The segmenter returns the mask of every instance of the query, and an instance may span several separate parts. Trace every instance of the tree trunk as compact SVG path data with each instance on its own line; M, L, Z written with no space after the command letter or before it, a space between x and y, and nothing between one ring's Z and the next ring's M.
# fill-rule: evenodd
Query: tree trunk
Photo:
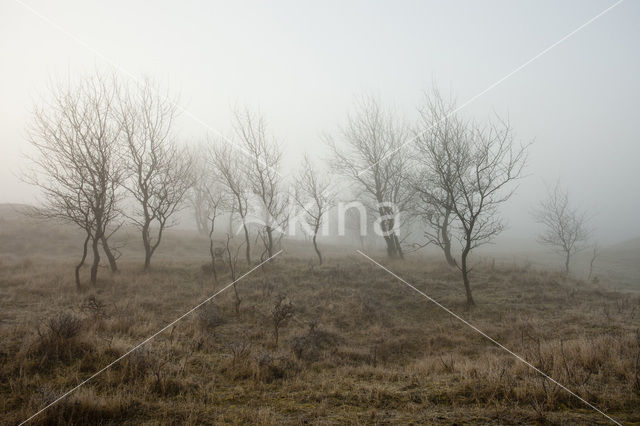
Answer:
M92 241L93 263L91 269L91 284L95 286L97 282L97 278L99 265L100 261L99 244L100 238L94 237Z
M390 219L386 219L381 221L381 227L385 236L385 241L387 245L387 253L390 258L397 258L404 259L403 253L401 248L399 239L395 231L395 218ZM391 214L385 209L380 209L379 212L382 218Z
M148 254L145 258L145 270L151 269L150 268L151 259L156 250L159 246L162 240L163 232L165 225L165 221L160 221L155 243L151 245L151 241L149 241L150 247Z
M195 219L199 235L200 234L205 234L208 226L207 219L203 214L201 205L201 201L198 196L198 198L195 203L194 207L195 215Z
M449 266L453 267L457 266L455 258L452 256L451 251L451 246L450 242L443 246L443 249L447 263Z
M80 272L81 267L84 265L87 256L88 250L88 243L90 239L91 235L89 232L88 232L83 245L83 254L81 260L75 269L75 279L77 291L81 289Z
M589 272L587 280L590 281L592 280L594 263L596 259L598 254L597 249L597 245L596 245L593 250L593 254L591 259L590 262Z
M250 238L248 229L245 223L244 222L244 217L243 220L243 227L245 236L246 244L245 253L247 264L251 265L250 241Z
M317 240L316 242L317 234L319 226L317 226L314 228L314 232L312 240L314 248L319 260L319 265L322 265L323 261L322 256L317 245Z
M446 260L449 266L456 266L456 262L454 258L451 253L451 240L449 236L448 228L450 212L446 211L441 229L442 247Z
M461 269L466 296L467 308L475 305L472 295L468 271L467 259L470 249L467 245L462 253L461 260Z
M393 240L394 238L394 243L397 255L400 259L404 259L404 255L403 252L398 236L394 233L392 234Z
M118 272L117 262L116 259L108 245L108 243L107 239L103 236L101 239L102 246L106 256L108 259L110 266L111 271L115 273L116 272Z
M216 283L218 282L217 273L215 262L216 259L214 247L214 241L212 236L213 230L211 230L209 235L210 243L209 248L211 259L211 267L213 276Z
M397 251L396 253L394 242L391 236L387 235L384 236L384 237L386 245L387 256L390 258L396 258L397 256Z
M142 228L142 236L145 253L144 271L148 271L150 269L150 265L152 253L152 251L149 234L149 229L150 225L149 223L145 223Z
M381 219L380 223L380 227L386 244L387 256L390 258L397 258L398 252L396 246L395 234L388 231L393 228L393 224L392 220L388 219L384 219L387 215L387 210L379 205L378 210ZM379 197L377 202L382 203L381 199Z
M565 263L565 272L568 276L569 273L570 257L570 252L568 251L566 252Z
M266 226L267 240L267 250L268 258L271 258L273 254L273 230L270 226Z
M152 256L150 250L145 249L145 258L144 267L144 271L148 271L150 269L151 259Z
M389 258L394 258L398 257L398 251L396 243L396 237L394 232L389 232L390 229L393 229L393 223L389 226L390 219L383 219L380 224L386 244L387 254ZM382 218L387 213L381 209L379 212Z
M236 315L239 315L239 311L240 305L242 301L239 296L235 282L235 272L232 277L233 282L233 286L235 298L235 304L234 302L235 311Z

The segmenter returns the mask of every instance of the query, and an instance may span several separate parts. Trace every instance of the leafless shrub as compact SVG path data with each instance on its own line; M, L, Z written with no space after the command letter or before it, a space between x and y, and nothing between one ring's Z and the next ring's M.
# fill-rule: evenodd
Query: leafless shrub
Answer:
M46 323L48 335L56 339L66 340L77 336L81 330L82 324L80 320L71 314L67 313L62 313L55 317L49 319Z
M226 263L230 271L233 284L232 286L234 291L235 301L234 305L236 314L239 314L239 310L242 300L239 295L235 281L237 280L237 264L239 252L244 243L244 242L237 246L235 250L232 247L231 243L232 239L232 236L229 232L226 237L226 244L225 248L226 254Z
M263 297L268 298L270 297L274 289L274 285L273 285L272 281L269 280L263 277L261 284L261 288L262 294Z
M151 389L159 395L169 395L176 394L179 389L179 385L172 378L173 372L170 367L170 364L178 363L178 357L170 350L165 348L152 354L154 355L149 357L149 370L150 370L154 379Z
M34 392L30 397L31 400L36 403L37 406L44 406L49 404L55 400L59 397L59 390L53 386L49 384L44 384L37 387Z
M234 342L228 345L228 348L231 353L232 359L232 365L243 365L247 363L249 359L251 352L251 346L247 341L243 340L238 342Z
M451 373L455 372L455 362L452 354L450 354L449 359L450 360L445 360L441 355L439 358L445 372Z
M96 321L108 318L108 314L106 312L106 305L99 300L94 296L89 296L85 301L80 307L80 310L84 313L88 315L95 321Z
M226 321L223 315L220 313L218 308L213 304L206 304L198 310L198 315L199 323L202 329L210 333L215 336L215 329L220 326L224 324Z
M46 321L44 331L37 327L37 332L39 337L29 351L28 356L37 359L42 366L52 361L68 362L76 358L81 354L87 351L94 349L76 339L82 329L82 322L70 313L60 313L60 314Z
M268 353L265 352L255 357L255 378L263 382L270 383L276 380L284 378L294 372L295 366L293 362L287 357L274 357Z
M311 362L319 360L321 355L322 351L334 347L338 342L338 338L333 334L317 329L317 322L313 321L309 323L309 328L306 334L294 337L291 342L291 348L296 358L296 359Z
M286 296L282 295L278 295L272 312L272 321L274 329L273 329L275 341L275 346L278 347L279 337L279 331L282 326L286 323L286 321L292 317L295 311L293 304L289 301L286 303L283 302L286 300Z
M129 303L124 306L119 306L114 303L111 311L111 315L108 324L110 331L123 334L127 333L135 323L135 314L133 309Z
M116 368L119 370L120 374L119 380L124 383L131 384L144 379L151 368L151 361L149 353L143 348L133 351L133 352L123 359Z

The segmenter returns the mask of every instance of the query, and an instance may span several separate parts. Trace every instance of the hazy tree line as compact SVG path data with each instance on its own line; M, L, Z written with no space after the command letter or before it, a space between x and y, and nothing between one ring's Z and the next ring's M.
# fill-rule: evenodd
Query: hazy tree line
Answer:
M374 97L361 97L337 131L325 137L332 156L325 168L307 157L291 180L284 178L282 145L270 131L264 117L248 109L234 111L232 136L226 140L219 138L189 148L178 142L175 126L178 99L147 78L137 85L123 83L114 77L96 74L73 84L54 84L45 100L35 108L28 135L37 153L33 160L36 167L27 179L42 190L43 202L37 213L76 224L85 234L75 277L77 285L81 286L80 271L91 251L91 282L95 284L102 253L108 258L112 271L117 271L118 250L109 239L125 222L138 228L144 251L144 270L149 269L166 229L175 224L176 213L187 204L193 209L198 230L208 237L212 276L217 280L216 261L223 258L234 272L241 249L247 265L258 260L251 258L258 246L260 261L275 255L295 210L321 264L324 260L317 239L320 229L328 224L330 214L340 195L350 192L365 206L381 232L388 257L401 260L409 247L438 246L446 262L461 272L468 305L474 304L471 288L469 258L474 249L491 240L505 228L497 210L513 193L525 167L527 146L516 142L509 121L499 118L481 121L466 118L457 112L455 100L444 98L436 88L426 93L415 124L408 124ZM564 252L567 272L570 258L587 240L586 218L568 207L568 196L557 187L535 214L546 230L539 240ZM350 226L370 228L360 217L350 220ZM219 238L220 229L228 230L224 239ZM220 228L220 220L226 216L229 222Z

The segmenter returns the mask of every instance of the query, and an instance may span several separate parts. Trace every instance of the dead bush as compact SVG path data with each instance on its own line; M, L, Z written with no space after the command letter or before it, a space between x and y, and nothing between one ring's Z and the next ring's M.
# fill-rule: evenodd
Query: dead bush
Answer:
M65 399L44 412L39 420L39 424L115 424L125 422L137 413L140 409L140 403L136 401L119 398L109 399L101 397L88 393L83 393Z
M273 284L270 280L263 278L261 282L261 286L260 286L262 294L262 296L266 298L270 297L274 289L274 285Z
M276 380L282 379L293 375L295 371L295 365L293 361L286 357L274 357L268 353L265 352L255 357L255 378L260 381L267 383L271 383Z
M44 330L39 326L37 329L38 337L28 350L27 355L28 358L36 361L38 367L43 367L48 365L52 362L61 362L67 364L75 360L81 359L86 353L95 351L94 347L88 343L80 340L78 337L82 328L82 322L74 316L68 313L62 313L45 322Z
M106 305L94 296L89 296L80 307L81 311L89 316L95 321L97 321L108 318L106 311Z
M274 329L275 346L278 347L279 335L279 330L286 322L289 319L294 315L295 309L291 302L284 303L286 296L282 295L278 295L272 312L272 321Z
M116 369L119 370L120 374L119 380L123 383L128 384L136 383L145 379L147 374L151 369L152 361L148 352L144 349L139 349L132 352L119 363L117 364Z
M46 323L47 330L46 330L44 335L38 330L40 336L47 336L51 338L65 340L70 339L79 334L82 324L80 320L71 314L67 313L61 313L56 317L50 318Z
M296 359L311 362L319 360L323 351L331 349L335 347L339 340L337 336L331 333L317 329L317 322L310 322L308 332L303 335L294 337L291 342L291 347Z
M246 364L248 361L251 353L251 349L250 344L246 341L242 341L238 342L234 342L228 345L228 349L230 350L232 358L232 365Z
M182 387L179 382L173 379L174 371L173 366L177 365L178 357L173 353L174 352L166 347L150 354L149 360L151 361L149 364L149 369L154 379L151 386L151 390L156 393L163 396L172 396L180 393Z
M227 372L233 380L250 378L253 374L253 369L251 363L251 347L249 343L243 340L243 341L234 342L228 345L227 348L231 354L231 358L228 367L224 368L222 372Z
M120 307L114 304L113 312L110 318L109 325L109 330L114 333L125 334L129 332L131 328L136 322L134 311L130 306Z
M215 337L215 329L220 326L224 324L226 321L224 317L220 312L217 306L213 304L206 304L198 310L198 321L201 328L204 332L210 333Z

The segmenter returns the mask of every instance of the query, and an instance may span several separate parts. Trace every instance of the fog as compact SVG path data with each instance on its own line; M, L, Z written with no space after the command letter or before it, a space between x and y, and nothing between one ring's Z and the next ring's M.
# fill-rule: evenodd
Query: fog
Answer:
M0 379L0 424L332 424L635 424L640 417L640 182L638 178L640 97L640 1L618 0L234 2L5 0L0 9Z
M0 144L0 202L36 203L38 193L19 179L29 147L24 133L33 104L38 101L50 79L64 79L95 70L117 70L121 77L150 75L179 93L184 112L177 127L181 143L200 142L211 132L230 133L231 108L244 104L260 110L270 123L270 129L285 146L285 166L295 168L305 152L323 161L329 155L321 134L335 132L351 108L355 96L372 93L397 110L409 123L415 122L423 91L436 84L445 92L453 92L462 105L613 4L609 1L519 2L325 2L313 4L296 2L195 3L155 2L152 7L142 2L68 2L61 4L39 1L6 1L0 7ZM482 119L495 113L509 117L519 142L532 142L526 174L515 196L500 209L510 227L499 238L533 242L538 229L530 214L545 192L545 184L561 178L576 205L590 212L596 239L603 243L614 243L639 236L640 186L636 165L640 152L637 118L640 114L640 58L638 54L640 3L623 2L465 106L464 114Z

